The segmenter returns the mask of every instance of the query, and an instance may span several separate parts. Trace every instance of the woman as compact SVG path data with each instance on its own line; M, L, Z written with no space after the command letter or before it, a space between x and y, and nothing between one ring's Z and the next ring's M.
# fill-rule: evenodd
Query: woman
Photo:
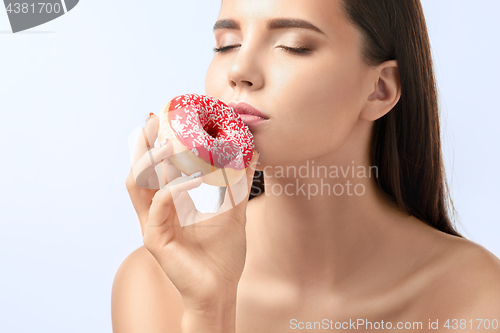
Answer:
M207 73L206 94L237 106L242 100L261 112L266 119L247 120L258 151L247 174L248 184L255 177L250 201L245 200L234 208L190 227L179 228L172 197L201 184L202 178L186 181L175 191L140 188L136 175L153 174L152 168L172 152L170 143L150 151L139 143L135 155L151 162L134 165L126 184L141 223L145 245L132 253L121 266L114 281L112 307L114 332L287 332L298 328L360 330L388 329L413 330L485 329L477 319L500 320L500 261L484 248L462 237L454 228L447 211L447 191L441 152L437 99L428 37L420 1L416 0L223 0L218 20L215 25L216 53ZM145 127L150 146L156 140L158 117L152 116ZM309 170L308 175L286 170ZM197 228L204 225L216 226L220 228Z

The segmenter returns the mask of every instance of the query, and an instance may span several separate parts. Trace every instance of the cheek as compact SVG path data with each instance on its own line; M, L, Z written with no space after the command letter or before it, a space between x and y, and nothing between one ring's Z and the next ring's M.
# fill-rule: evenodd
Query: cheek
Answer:
M222 74L222 70L221 65L214 61L213 60L207 71L205 83L205 88L206 94L212 96L216 98L220 97L224 88L225 83L227 86L227 81Z
M347 140L359 116L361 89L358 68L349 65L332 66L336 61L328 59L310 66L301 69L296 67L294 71L289 71L284 76L283 84L280 89L280 101L285 101L281 110L288 110L279 114L283 125L280 136L289 142L294 142L293 146L300 147L302 156L324 154L337 149ZM329 73L325 73L325 68L328 68Z

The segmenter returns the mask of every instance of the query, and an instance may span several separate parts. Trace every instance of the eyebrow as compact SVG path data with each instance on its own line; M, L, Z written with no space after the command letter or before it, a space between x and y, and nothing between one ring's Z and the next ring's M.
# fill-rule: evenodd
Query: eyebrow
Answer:
M322 34L324 34L324 32L309 22L304 20L298 19L273 19L268 21L267 24L268 29L272 30L277 29L295 28L312 30ZM239 30L241 29L239 23L234 20L230 19L220 20L216 22L213 28L213 32L219 29L228 29Z

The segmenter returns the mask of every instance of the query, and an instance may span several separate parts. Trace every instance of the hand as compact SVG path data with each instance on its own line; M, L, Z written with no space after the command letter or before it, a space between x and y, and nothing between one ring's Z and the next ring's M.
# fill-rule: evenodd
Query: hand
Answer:
M159 125L159 118L151 112L138 138L132 163L131 170L126 179L126 186L133 205L139 219L142 233L144 236L144 228L147 222L150 206L154 195L161 186L158 178L155 172L155 166L159 163L163 161L162 166L167 175L166 179L174 179L181 176L181 172L167 160L165 160L167 156L171 155L172 149L171 145L163 145L162 147L152 148L157 137Z
M182 296L187 310L202 311L215 307L220 308L235 301L237 286L243 270L246 253L246 209L258 155L256 151L244 177L236 184L229 187L225 194L224 203L216 213L203 214L198 212L186 191L200 186L203 178L180 177L180 172L172 167L167 172L168 185L157 191L159 184L154 171L155 166L167 160L172 153L171 143L167 142L163 147L148 149L156 139L158 127L158 117L152 116L146 125L142 142L138 142L131 172L127 180L127 188L142 225L145 246L150 251Z

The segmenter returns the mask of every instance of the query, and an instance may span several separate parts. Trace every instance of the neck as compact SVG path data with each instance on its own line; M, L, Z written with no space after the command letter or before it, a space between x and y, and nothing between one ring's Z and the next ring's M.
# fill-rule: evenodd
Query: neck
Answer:
M257 265L261 271L268 272L273 277L288 281L300 289L327 288L331 290L342 287L366 269L373 266L378 259L387 256L389 239L394 226L394 216L404 216L398 210L384 199L377 189L374 178L378 176L376 168L371 169L366 160L359 163L348 161L336 164L324 157L320 159L306 161L286 168L268 168L264 171L265 185L265 192L255 199L258 206L256 216L249 228L248 257L249 264ZM326 174L322 166L326 166Z

